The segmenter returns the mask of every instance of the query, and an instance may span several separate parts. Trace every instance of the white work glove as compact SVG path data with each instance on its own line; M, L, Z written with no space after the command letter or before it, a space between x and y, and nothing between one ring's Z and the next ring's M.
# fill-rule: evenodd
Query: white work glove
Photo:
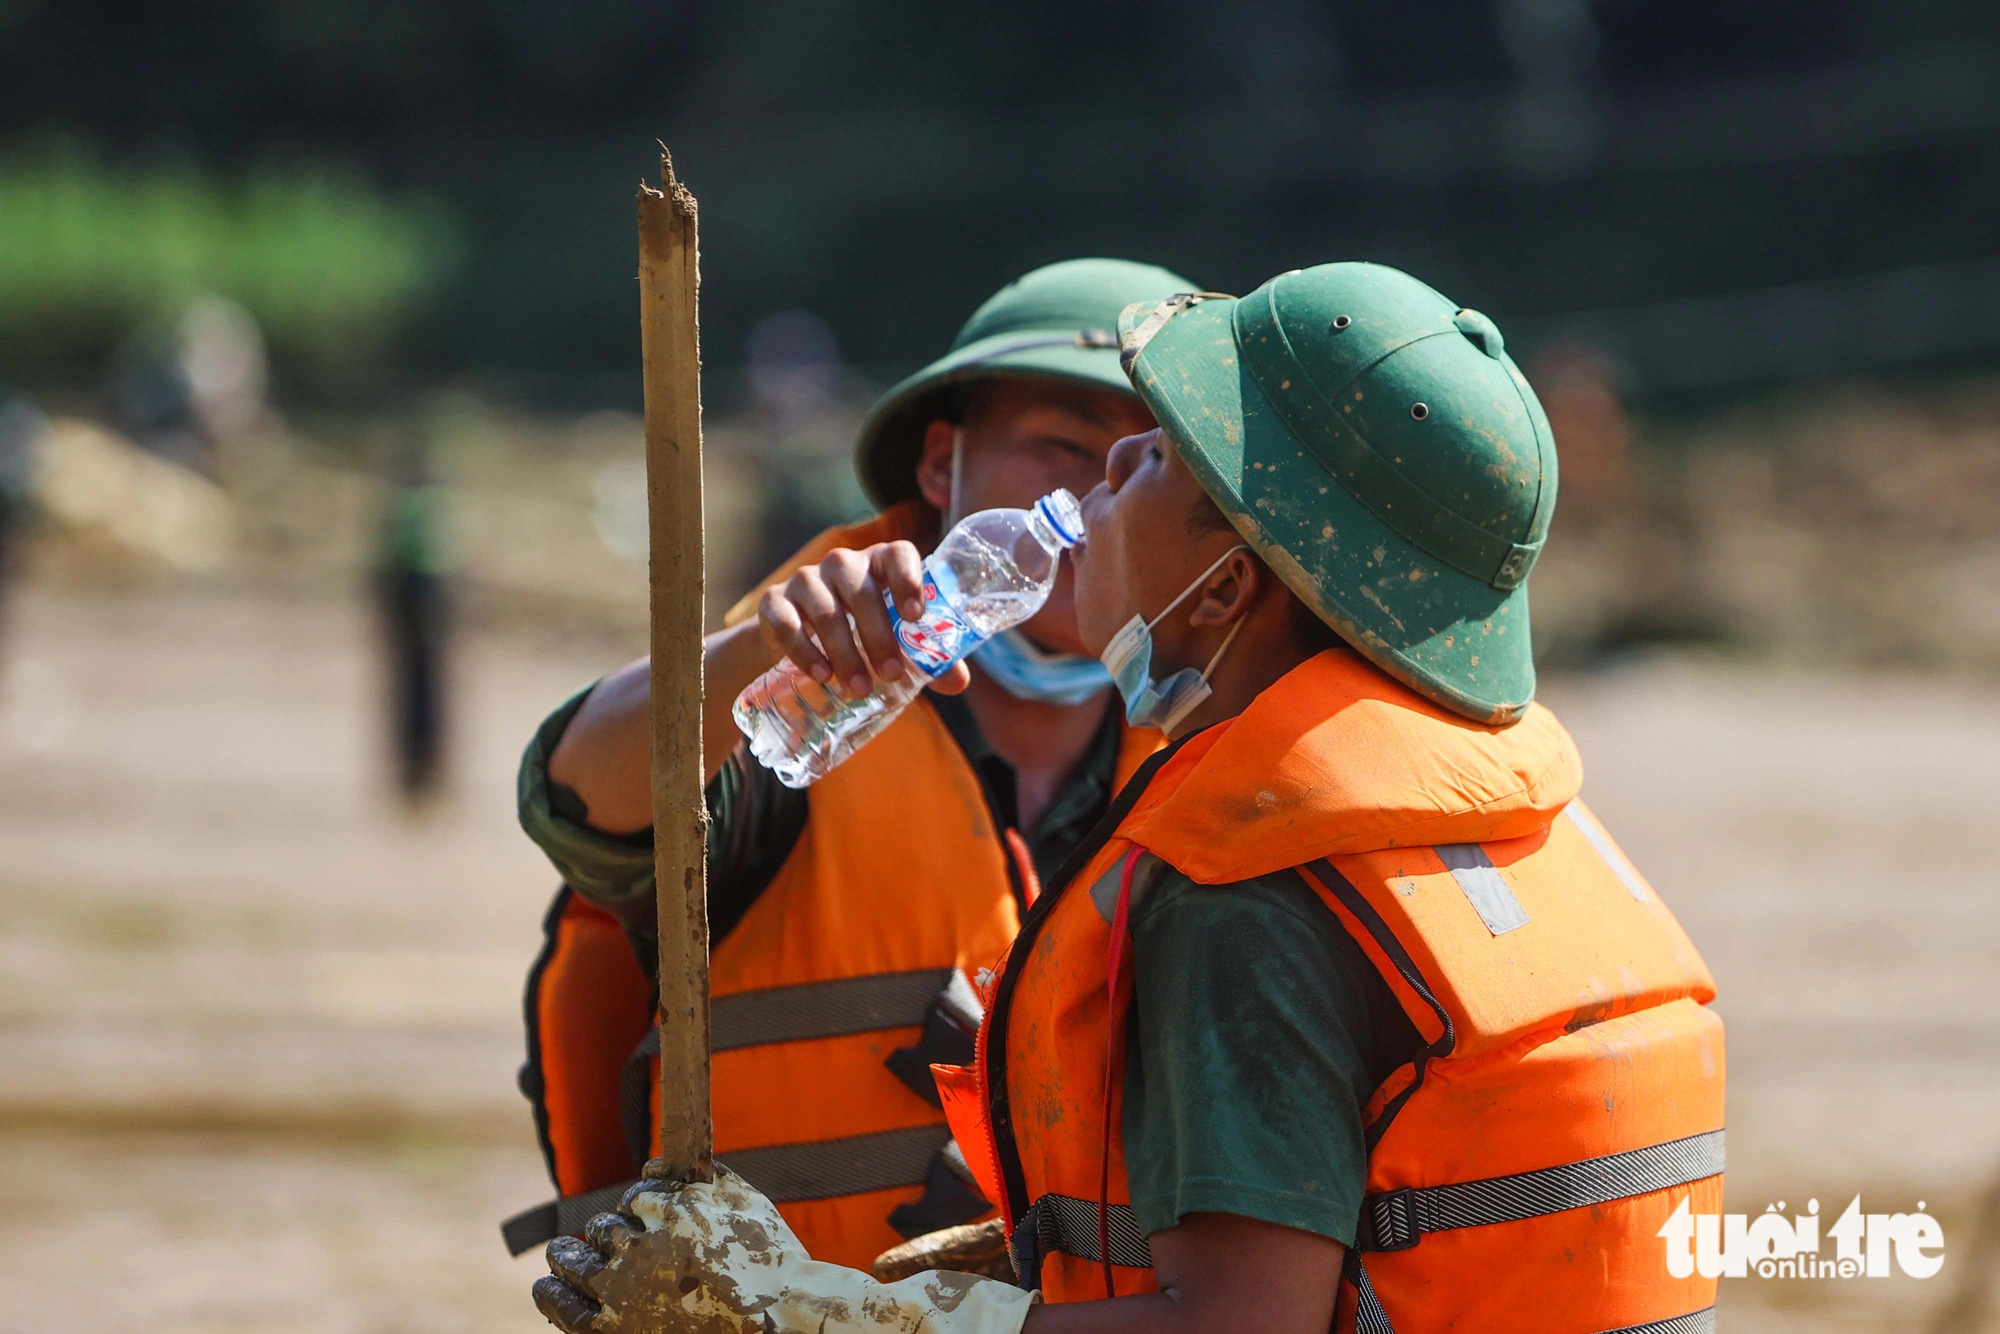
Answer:
M902 1334L1018 1334L1039 1295L1000 1280L935 1269L886 1285L861 1271L812 1260L771 1202L741 1179L718 1166L715 1183L680 1186L644 1180L627 1193L617 1213L597 1215L587 1226L585 1239L559 1237L546 1248L552 1275L534 1284L535 1305L565 1334Z

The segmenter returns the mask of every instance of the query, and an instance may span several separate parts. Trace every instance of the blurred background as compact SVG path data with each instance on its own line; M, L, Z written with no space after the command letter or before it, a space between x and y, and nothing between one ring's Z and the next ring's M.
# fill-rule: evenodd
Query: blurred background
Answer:
M2000 699L2000 9L1970 0L1445 0L944 7L903 3L577 5L301 0L153 8L91 0L0 0L0 1331L533 1331L532 1259L506 1260L494 1224L547 1192L519 1093L519 992L554 876L512 824L516 756L558 699L643 647L645 563L632 194L664 138L702 204L711 589L719 606L813 530L862 511L847 449L868 400L938 351L981 298L1032 265L1088 253L1158 261L1226 292L1329 258L1395 263L1496 318L1550 410L1563 458L1563 503L1534 584L1547 699L1582 742L1591 801L1689 927L1718 975L1731 1040L1730 1208L1928 1209L1944 1223L1947 1264L1935 1279L1725 1282L1724 1330L2000 1330L2000 886L1991 859Z

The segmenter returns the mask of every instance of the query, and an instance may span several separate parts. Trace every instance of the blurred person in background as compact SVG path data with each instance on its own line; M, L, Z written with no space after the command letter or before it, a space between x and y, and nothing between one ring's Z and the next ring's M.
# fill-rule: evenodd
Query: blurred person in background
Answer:
M1344 263L1287 272L1240 300L1184 296L1136 305L1119 322L1133 379L1160 426L1114 445L1073 554L1076 624L1131 706L1168 735L1032 910L986 1000L977 1067L937 1071L958 1143L1013 1226L1014 1281L933 1269L891 1283L816 1257L751 1183L723 1170L712 1184L656 1183L550 1248L536 1303L567 1334L754 1330L766 1334L1193 1334L1537 1330L1557 1334L1713 1331L1716 1278L1662 1259L1672 1220L1721 1208L1724 1038L1708 970L1673 917L1577 798L1583 767L1569 734L1535 698L1527 587L1556 506L1556 453L1548 422L1490 319L1383 265Z
M787 307L760 318L752 328L745 345L746 376L757 411L755 434L761 505L748 569L759 570L775 567L828 528L850 521L871 508L850 463L853 427L844 411L847 387L837 338L825 320L809 311Z
M39 441L48 429L48 419L25 398L14 397L0 386L0 640L5 636L9 589L32 502L36 457Z
M399 793L406 802L418 803L436 794L443 781L448 715L450 606L444 529L447 499L444 487L433 477L425 447L413 441L399 449L378 529L378 548L374 584L384 655L384 681L391 748Z
M908 669L885 631L884 595L958 517L990 507L1025 507L1059 486L1081 493L1098 481L1112 442L1153 425L1119 366L1114 326L1125 305L1195 288L1170 271L1126 261L1088 258L1038 268L997 293L969 318L944 356L885 393L862 423L855 465L878 514L819 536L732 610L707 644L704 743L708 770L713 1089L716 1152L770 1195L816 1254L861 1266L900 1241L989 1213L946 1127L930 1065L967 1058L981 1011L970 976L999 958L1044 879L1104 812L1116 787L1158 743L1158 731L1127 728L1108 674L1079 641L1067 566L1040 614L987 644L894 723L809 790L787 789L749 755L730 715L735 696L782 657L859 695ZM657 1046L650 975L657 963L650 785L649 662L641 659L574 695L544 721L522 759L520 821L564 877L526 995L529 1055L522 1077L560 1199L509 1221L502 1230L515 1253L580 1226L619 1197L651 1152L657 1121Z
M212 478L219 474L219 451L263 422L268 413L269 365L263 334L254 317L237 303L211 293L196 296L172 322L144 325L129 336L114 359L110 389L124 424L136 441L162 458Z

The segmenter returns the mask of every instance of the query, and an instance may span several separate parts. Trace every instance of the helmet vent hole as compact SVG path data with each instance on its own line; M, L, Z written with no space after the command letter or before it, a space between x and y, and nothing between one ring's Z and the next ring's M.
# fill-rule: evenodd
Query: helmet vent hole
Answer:
M1344 332L1352 322L1350 316L1344 314L1335 317L1330 324L1330 331L1334 333Z
M1429 406L1422 402L1417 402L1412 404L1410 411L1412 419L1420 422L1426 420L1430 412Z

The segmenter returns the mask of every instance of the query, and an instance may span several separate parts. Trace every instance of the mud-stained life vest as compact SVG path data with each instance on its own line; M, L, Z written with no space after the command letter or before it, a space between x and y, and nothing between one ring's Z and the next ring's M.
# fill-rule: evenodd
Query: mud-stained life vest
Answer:
M1055 1302L1154 1290L1150 1251L1131 1211L1121 1142L1123 1029L1131 989L1129 911L1150 856L1207 885L1293 870L1365 951L1427 1044L1376 1091L1366 1110L1367 1190L1338 1300L1337 1330L1689 1334L1713 1329L1714 1280L1670 1277L1658 1230L1684 1198L1698 1211L1719 1211L1723 1168L1723 1036L1708 970L1673 916L1577 796L1582 769L1568 734L1539 706L1504 730L1473 724L1430 706L1346 652L1332 652L1297 667L1234 719L1190 737L1148 763L1032 912L990 991L976 1066L936 1072L954 1130L989 1198L1002 1203L1021 1280Z
M806 793L811 811L787 859L711 955L711 1082L716 1156L773 1200L814 1258L865 1268L883 1251L915 1235L991 1214L945 1124L930 1065L969 1059L982 1008L971 978L1001 958L1039 887L1024 839L1001 825L980 777L935 711L922 698ZM551 916L548 944L529 987L530 1061L523 1073L560 1199L502 1225L514 1253L581 1226L593 1214L612 1207L657 1145L659 1081L652 992L630 951L607 915L568 895ZM770 583L837 547L858 547L914 535L919 509L905 503L864 524L826 533L770 577ZM1159 744L1158 733L1133 733L1120 760L1121 781ZM754 593L728 619L754 614Z

